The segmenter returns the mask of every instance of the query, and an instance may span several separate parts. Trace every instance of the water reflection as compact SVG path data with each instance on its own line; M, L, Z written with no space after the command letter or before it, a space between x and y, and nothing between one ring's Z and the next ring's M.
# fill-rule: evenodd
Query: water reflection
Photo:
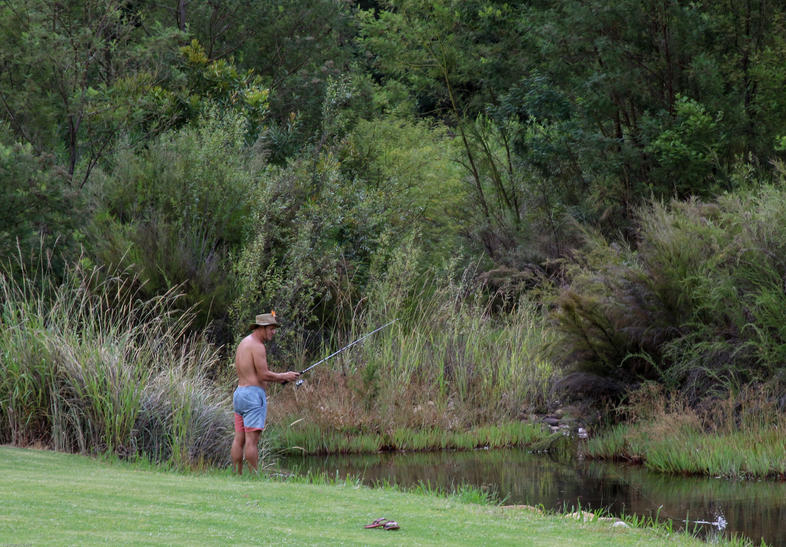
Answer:
M496 450L491 451L377 454L373 455L309 457L294 456L281 461L283 468L360 477L367 484L384 481L405 486L427 483L433 486L447 489L467 483L496 492L506 503L538 505L557 510L574 507L605 508L613 514L634 514L673 519L675 528L684 526L686 518L691 522L689 527L711 532L715 529L711 524L695 524L695 520L726 525L724 534L743 534L757 542L762 538L771 545L786 545L786 482L758 482L670 476L649 472L637 466L625 466L601 462L561 461L544 456L533 455L521 450Z

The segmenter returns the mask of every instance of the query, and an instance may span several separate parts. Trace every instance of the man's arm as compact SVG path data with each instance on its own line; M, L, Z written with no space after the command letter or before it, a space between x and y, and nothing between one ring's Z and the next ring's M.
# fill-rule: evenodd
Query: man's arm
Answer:
M283 383L293 381L299 376L299 372L290 371L283 373L277 373L269 370L266 357L266 350L264 344L259 344L254 350L253 356L254 358L254 364L258 380L261 382L274 382Z

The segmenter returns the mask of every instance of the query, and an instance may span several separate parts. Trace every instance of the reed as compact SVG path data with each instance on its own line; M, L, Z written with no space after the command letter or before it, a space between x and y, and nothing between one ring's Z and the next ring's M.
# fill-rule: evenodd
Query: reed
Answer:
M308 374L302 388L276 390L270 409L271 423L290 423L300 419L318 426L323 436L331 431L358 430L380 435L386 446L416 450L486 446L520 446L531 441L538 432L513 425L521 416L546 408L555 371L544 351L553 339L543 311L534 304L524 299L511 306L511 313L493 314L488 295L471 293L466 284L432 281L415 288L404 298L388 292L372 294L373 302L355 316L348 332L335 334L332 345L323 349L325 355L396 317L399 321ZM466 431L484 427L469 436Z
M401 386L400 391L407 391L412 386L428 385L437 405L464 406L485 420L494 421L517 414L522 403L533 408L545 404L553 370L542 350L552 340L542 312L528 300L521 300L510 314L493 314L490 308L491 300L482 294L467 294L468 288L461 284L447 283L440 287L424 289L409 297L419 303L414 311L364 345L354 364L359 369L371 367L377 374L381 373ZM364 326L382 320L372 308L367 317L361 318Z
M217 351L199 338L187 336L189 314L177 311L178 296L174 293L147 300L139 298L139 285L136 280L123 274L115 275L78 265L68 270L62 282L54 283L44 270L17 283L0 270L0 328L0 441L22 445L39 444L60 450L87 453L113 453L127 458L139 455L180 465L225 461L230 422L228 397L208 381L208 373L219 365Z
M548 435L539 424L512 422L498 425L473 428L463 431L447 431L437 428L423 429L398 428L390 432L359 431L352 429L339 431L322 429L319 425L298 423L287 427L273 424L265 431L273 452L297 451L306 454L347 453L374 453L382 451L394 451L469 450L483 448L524 447L534 445Z
M705 415L701 416L676 399L665 403L663 393L648 396L635 404L646 404L648 410L639 416L640 409L634 410L632 423L616 425L587 443L585 450L588 457L603 459L625 459L643 462L647 468L664 473L705 475L732 478L786 478L786 450L783 443L783 436L786 429L786 417L773 408L771 398L764 390L739 395L733 399L716 401L713 407L708 401Z
M595 458L610 459L634 459L630 446L626 436L628 429L625 425L620 424L616 424L602 434L589 439L586 444L585 449L586 454Z

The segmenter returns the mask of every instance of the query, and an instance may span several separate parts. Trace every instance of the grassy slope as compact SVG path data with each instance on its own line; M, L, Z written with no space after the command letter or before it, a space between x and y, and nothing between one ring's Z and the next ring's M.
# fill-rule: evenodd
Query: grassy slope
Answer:
M185 475L43 451L0 447L0 491L3 499L0 514L0 542L40 544L167 544L196 545L258 544L459 545L643 545L679 544L702 545L697 541L680 536L668 538L646 529L612 529L608 523L577 523L555 516L543 516L527 511L461 503L453 499L347 485L318 485L233 477L228 472L209 475ZM366 530L361 526L379 516L394 518L402 525L400 531Z

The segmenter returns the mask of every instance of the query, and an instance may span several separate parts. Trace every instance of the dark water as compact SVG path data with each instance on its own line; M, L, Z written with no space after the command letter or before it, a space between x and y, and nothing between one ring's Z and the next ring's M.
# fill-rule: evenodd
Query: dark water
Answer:
M352 456L292 457L281 460L282 467L300 472L325 472L332 476L356 476L369 485L381 481L406 486L416 485L420 482L447 489L463 484L470 484L494 492L507 504L542 505L549 509L604 508L614 515L659 516L660 520L671 519L675 528L683 529L687 517L691 529L710 539L719 535L743 534L757 543L763 538L769 545L786 546L786 482L732 481L719 479L669 476L650 472L640 467L572 459L559 461L544 455L533 455L521 450L469 451L467 452L401 453ZM713 524L695 524L700 521Z

